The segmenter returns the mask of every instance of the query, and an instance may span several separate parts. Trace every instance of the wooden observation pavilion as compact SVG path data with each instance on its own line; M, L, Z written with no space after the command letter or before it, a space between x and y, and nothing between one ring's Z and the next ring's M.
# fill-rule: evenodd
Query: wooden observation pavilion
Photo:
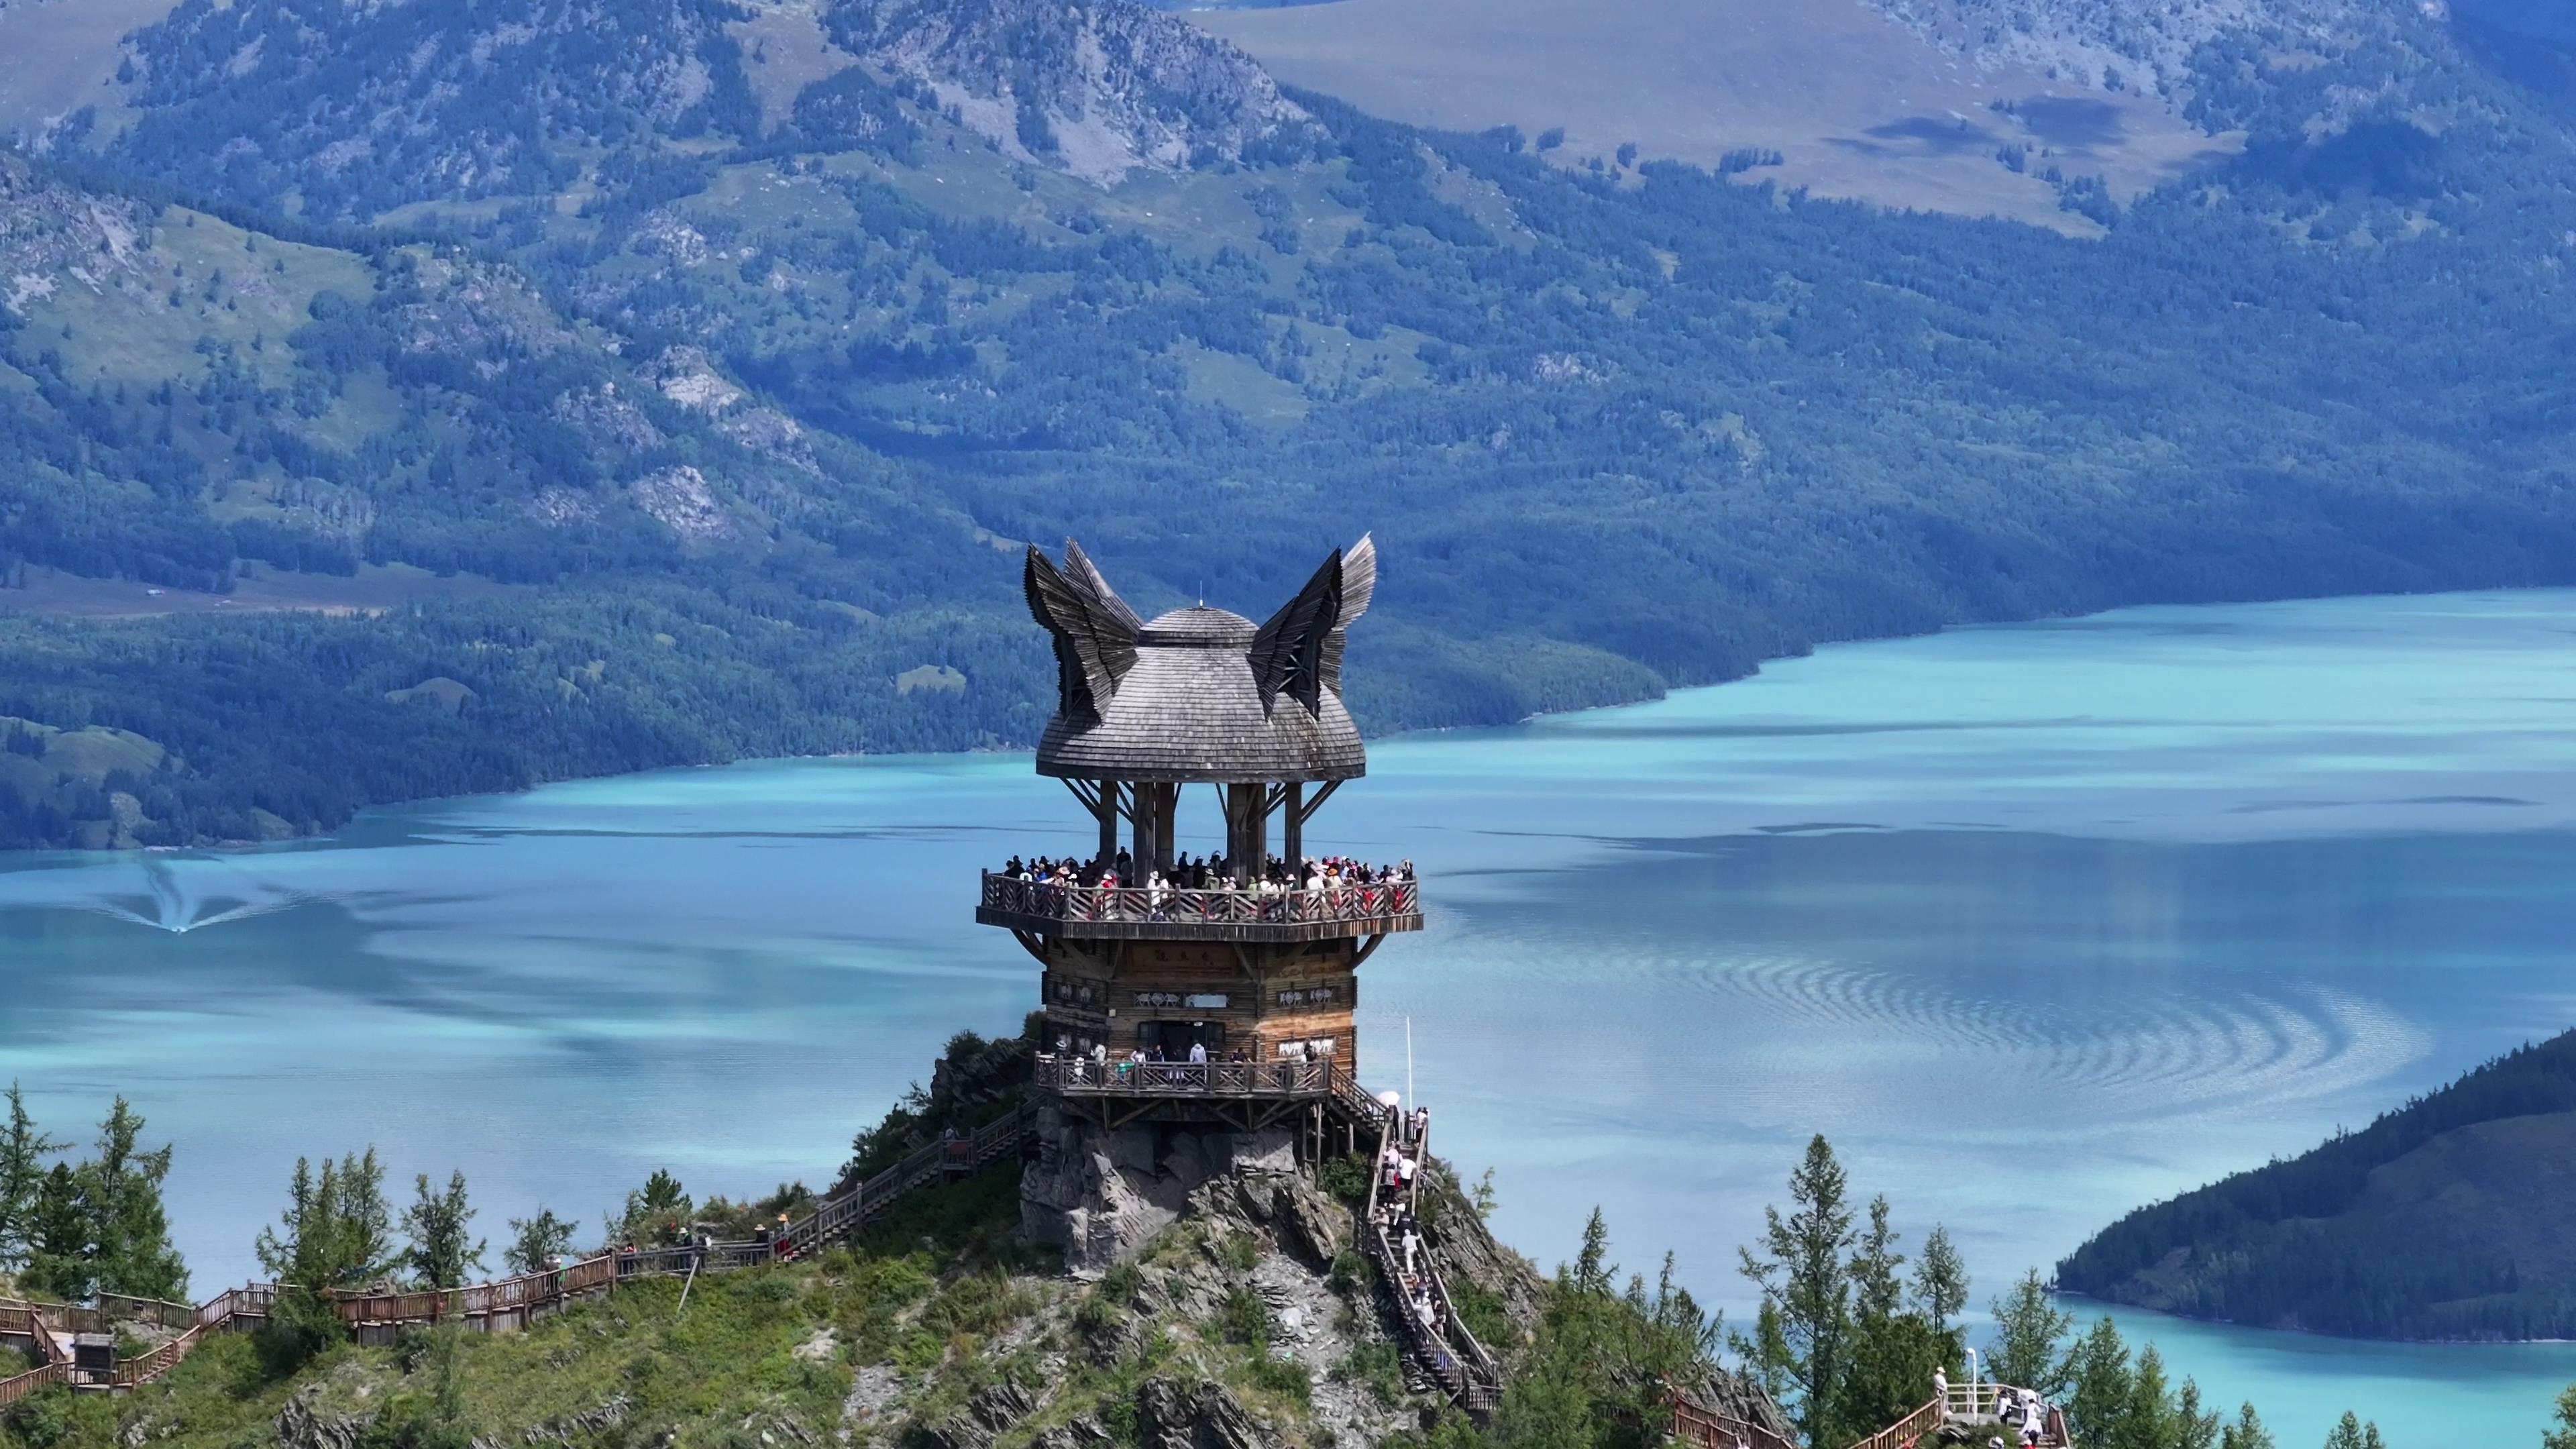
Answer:
M1329 557L1300 592L1265 623L1201 604L1142 621L1070 540L1061 564L1030 548L1024 583L1034 617L1052 636L1059 673L1059 702L1037 748L1036 771L1064 782L1097 827L1089 866L1073 877L986 871L976 919L1009 929L1044 969L1041 987L1050 1041L1038 1065L1038 1084L1075 1115L1110 1130L1138 1120L1198 1121L1250 1130L1277 1125L1323 1098L1365 1099L1355 1086L1357 968L1390 933L1420 929L1418 889L1409 871L1310 872L1308 826L1323 802L1366 769L1364 746L1339 696L1346 630L1368 607L1375 579L1374 546L1367 540ZM1222 847L1183 868L1174 840L1185 792L1206 785L1223 820Z

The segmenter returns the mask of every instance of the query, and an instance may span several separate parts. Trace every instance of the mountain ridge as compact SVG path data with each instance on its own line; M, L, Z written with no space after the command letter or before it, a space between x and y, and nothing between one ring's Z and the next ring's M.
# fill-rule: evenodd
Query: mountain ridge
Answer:
M2543 97L2451 50L2426 55L2408 105L2442 119L2437 136L2396 115L2309 137L2349 77L2331 67L2243 75L2209 99L2257 141L2245 156L2124 202L2079 176L2038 177L2097 239L1826 202L1728 172L1642 161L1568 167L1524 134L1414 131L1268 79L1176 17L1130 7L682 4L627 11L632 57L569 34L564 0L373 11L249 0L134 34L131 94L9 166L29 196L0 300L0 383L28 401L0 432L1 573L42 583L59 568L154 587L222 591L258 568L264 604L368 598L370 613L224 627L219 606L164 620L0 620L1 712L60 728L128 728L187 764L187 777L98 784L143 806L142 842L258 838L256 810L310 832L366 802L768 752L980 747L1028 739L1044 669L1010 576L1019 544L1079 534L1151 604L1285 594L1327 549L1374 528L1389 565L1351 696L1370 729L1496 722L1729 678L1818 642L2138 603L2559 582L2576 576L2570 482L2550 441L2570 407L2560 359L2576 310L2558 265L2567 149ZM333 731L401 763L270 743L202 664L238 639ZM1069 115L1136 159L1115 182L1062 147ZM0 838L41 844L73 824L0 798ZM418 87L273 103L341 73L418 79ZM617 63L625 89L566 83Z

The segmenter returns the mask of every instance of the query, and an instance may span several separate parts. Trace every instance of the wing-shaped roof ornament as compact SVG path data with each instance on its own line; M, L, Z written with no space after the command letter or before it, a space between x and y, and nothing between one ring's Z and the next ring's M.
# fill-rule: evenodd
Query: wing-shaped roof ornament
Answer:
M1068 538L1061 569L1033 544L1028 550L1023 586L1033 617L1051 634L1059 670L1059 710L1066 715L1097 718L1136 661L1136 644L1143 622L1108 583L1078 544Z
M1282 693L1301 704L1311 716L1320 714L1322 691L1328 688L1338 693L1348 624L1365 612L1373 595L1376 573L1373 541L1366 536L1348 550L1335 550L1296 596L1259 629L1247 653L1266 714Z

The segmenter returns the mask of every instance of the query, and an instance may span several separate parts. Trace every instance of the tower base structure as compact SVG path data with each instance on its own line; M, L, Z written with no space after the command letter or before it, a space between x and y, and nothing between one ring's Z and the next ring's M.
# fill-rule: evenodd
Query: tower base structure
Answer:
M1037 1151L1024 1167L1021 1185L1021 1230L1029 1242L1061 1248L1069 1272L1090 1278L1132 1255L1215 1191L1228 1192L1250 1218L1276 1222L1283 1241L1316 1263L1329 1262L1342 1237L1316 1209L1311 1189L1300 1191L1293 1182L1301 1159L1300 1127L1288 1123L1249 1130L1222 1122L1141 1120L1110 1128L1080 1112L1041 1104L1036 1123Z

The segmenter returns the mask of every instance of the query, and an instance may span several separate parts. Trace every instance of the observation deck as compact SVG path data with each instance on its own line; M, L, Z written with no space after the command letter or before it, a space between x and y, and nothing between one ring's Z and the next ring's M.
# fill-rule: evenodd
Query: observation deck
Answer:
M1250 1132L1307 1114L1315 1131L1332 1119L1355 1145L1359 1128L1383 1120L1385 1108L1360 1085L1353 1066L1333 1059L1133 1063L1120 1057L1098 1063L1085 1056L1040 1054L1034 1063L1033 1090L1054 1100L1058 1109L1112 1128L1143 1118L1216 1122Z
M985 870L976 915L977 922L1058 939L1289 943L1368 937L1423 929L1417 879L1307 889L1263 890L1247 887L1153 891L1146 886L1089 887L1033 881Z

